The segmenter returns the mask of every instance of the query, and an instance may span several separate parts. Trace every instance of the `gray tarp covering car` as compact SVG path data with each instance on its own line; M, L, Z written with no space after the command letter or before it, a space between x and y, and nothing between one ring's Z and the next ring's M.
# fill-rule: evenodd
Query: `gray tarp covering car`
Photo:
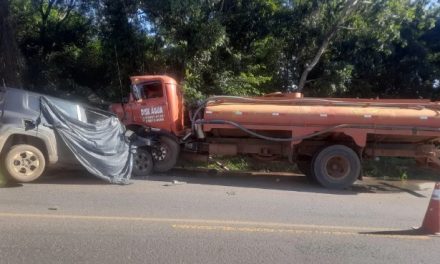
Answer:
M81 164L91 173L101 178L113 183L126 183L130 179L132 167L132 156L129 145L125 139L124 133L125 129L116 117L111 115L106 116L96 110L94 113L103 117L94 124L81 121L71 117L63 112L56 104L52 103L50 99L46 97L41 97L41 108L43 116L52 127L60 136Z
M131 176L132 162L132 154L130 148L130 144L124 135L125 129L116 117L109 113L101 110L87 107L80 104L19 89L9 88L2 88L0 92L0 147L2 159L2 166L9 175L14 174L13 179L24 182L34 180L40 176L46 166L64 168L70 165L77 166L79 161L89 172L112 183L122 184L127 183Z

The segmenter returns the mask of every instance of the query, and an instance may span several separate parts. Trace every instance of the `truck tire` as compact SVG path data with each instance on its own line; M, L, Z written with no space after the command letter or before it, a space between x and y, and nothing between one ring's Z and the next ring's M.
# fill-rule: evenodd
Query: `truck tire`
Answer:
M3 162L5 170L8 176L13 180L19 182L31 182L39 178L43 173L45 169L46 165L46 161L45 157L41 151L37 148L31 145L23 144L19 144L11 147L7 152L4 158Z
M331 189L342 189L351 186L356 181L360 174L361 170L361 163L358 155L349 147L342 145L332 145L323 149L316 154L313 160L313 175L321 186Z
M132 175L135 177L147 176L152 173L153 167L154 165L152 156L149 150L145 148L138 148L133 156L133 160Z
M154 165L153 171L157 172L164 172L168 171L173 168L176 164L178 160L180 149L178 142L172 138L167 136L159 136L159 142L160 142L157 146L153 147L151 153L153 157Z

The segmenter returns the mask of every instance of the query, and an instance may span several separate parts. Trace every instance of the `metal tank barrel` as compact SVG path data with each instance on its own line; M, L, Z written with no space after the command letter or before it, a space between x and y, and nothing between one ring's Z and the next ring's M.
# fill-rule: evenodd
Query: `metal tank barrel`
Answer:
M216 100L208 104L205 110L204 117L205 120L226 120L236 122L243 125L280 126L333 126L343 124L381 126L408 126L434 128L432 129L440 128L440 108L438 103L432 103L426 100L389 100L335 99L305 98L283 100L282 97L271 99L263 97L249 99L247 98L228 98L221 100Z

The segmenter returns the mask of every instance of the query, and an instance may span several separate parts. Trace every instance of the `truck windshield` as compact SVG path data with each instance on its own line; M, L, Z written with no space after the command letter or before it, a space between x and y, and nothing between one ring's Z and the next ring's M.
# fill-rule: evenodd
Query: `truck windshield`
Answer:
M148 82L150 83L145 83L141 85L141 91L142 99L146 99L159 98L163 97L163 91L161 82Z

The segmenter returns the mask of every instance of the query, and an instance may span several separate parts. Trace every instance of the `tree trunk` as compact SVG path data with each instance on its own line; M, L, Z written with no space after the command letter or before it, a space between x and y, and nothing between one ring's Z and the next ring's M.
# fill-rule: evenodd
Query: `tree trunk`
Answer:
M11 22L11 17L9 11L9 0L1 0L0 3L0 85L21 86L20 70L21 68L20 57L20 53L17 47L14 30L13 24Z
M327 49L331 41L338 31L341 25L344 24L347 18L355 10L357 6L360 2L360 0L348 0L345 5L341 12L339 17L329 30L322 42L317 52L312 60L306 64L306 66L301 76L298 86L298 92L302 92L306 83L308 75L318 63L321 57Z
M311 62L306 64L306 67L302 73L298 87L299 92L302 92L306 83L308 75L313 69L317 64L329 45L331 40L334 36L336 34L337 30L333 30L328 34L327 35L323 41L319 49Z

